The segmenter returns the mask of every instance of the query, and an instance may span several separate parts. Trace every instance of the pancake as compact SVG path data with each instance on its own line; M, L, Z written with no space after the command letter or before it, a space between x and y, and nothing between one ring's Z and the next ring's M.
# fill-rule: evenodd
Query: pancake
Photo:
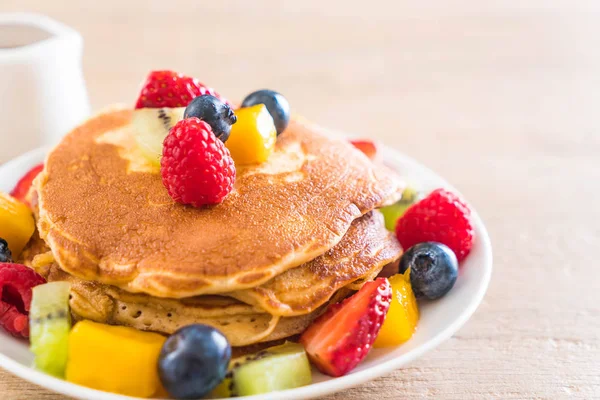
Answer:
M43 240L39 237L39 233L36 230L16 261L33 269L42 276L47 279L50 267L55 262L53 256L49 248Z
M308 314L327 302L337 290L348 285L354 290L358 290L364 282L375 279L384 266L399 259L402 250L394 235L385 229L382 215L378 211L373 211L354 221L346 234L340 242L326 253L309 262L285 272L257 287L223 294L254 306L263 312L281 316L292 316ZM45 276L44 272L54 261L52 255L47 253L48 249L40 239L30 241L24 252L24 263L32 267Z
M275 151L265 164L238 169L235 190L219 205L198 209L173 203L163 186L158 171L139 155L130 123L132 110L111 110L92 118L66 136L47 158L44 170L34 182L39 204L38 228L41 236L49 246L59 267L75 277L116 286L133 293L140 292L158 297L179 298L236 291L255 287L326 252L339 242L355 219L375 208L394 202L400 197L404 186L390 170L374 163L345 141L333 139L302 123L292 121L286 131L278 137Z
M402 252L401 248L394 235L385 229L383 217L379 212L373 211L354 221L347 233L339 243L323 255L301 266L288 270L269 281L257 287L233 292L228 295L249 304L255 305L273 315L288 316L301 315L311 312L328 301L337 290L351 284L354 289L358 290L364 282L374 279L384 266L399 259Z
M360 278L337 290L340 281L334 282L336 289L323 301L311 300L311 296L323 296L323 291L298 293L314 305L313 309L303 308L305 314L291 317L283 317L271 315L268 310L227 297L215 295L205 295L183 299L172 299L158 298L142 294L133 294L112 286L79 279L64 272L54 262L52 254L42 239L35 233L20 257L20 262L33 268L41 274L49 281L69 281L71 285L70 305L74 320L88 319L102 323L127 326L142 330L154 331L169 334L181 327L195 323L208 324L222 331L233 346L248 346L286 338L303 332L314 319L323 312L327 305L340 301L352 292L360 288L366 279ZM369 236L369 226L377 225L378 218L370 213L355 222L346 236L354 232ZM369 271L370 281L381 268L377 267ZM312 262L305 265L307 269L310 264L321 265L321 263ZM335 248L342 248L345 239Z
M106 324L127 326L146 331L151 331L169 334L184 326L197 323L210 325L220 330L228 339L232 346L244 346L286 338L303 332L325 309L325 305L308 314L294 317L281 317L271 315L250 305L238 301L232 298L215 295L205 295L181 300L158 298L139 293L133 294L112 286L82 280L67 274L53 264L48 275L48 281L67 281L71 283L71 291L70 306L75 320L87 319ZM341 289L329 300L336 303L350 294L350 290Z

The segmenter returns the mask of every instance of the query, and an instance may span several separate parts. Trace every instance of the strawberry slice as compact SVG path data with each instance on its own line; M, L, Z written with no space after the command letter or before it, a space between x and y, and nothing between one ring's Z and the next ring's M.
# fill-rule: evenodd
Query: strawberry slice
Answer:
M377 150L376 146L374 142L369 140L350 140L350 143L366 155L371 159L374 160L377 154Z
M225 102L227 101L212 89L201 83L197 79L180 74L176 72L166 70L164 71L152 71L147 78L143 86L135 107L136 109L145 108L161 108L166 107L170 108L179 107L185 107L196 97L208 94L216 97Z
M330 306L322 316L316 319L310 327L302 334L300 341L304 346L311 362L322 372L328 375L336 377L345 375L353 369L366 357L372 346L384 321L387 312L390 306L392 293L389 281L385 278L380 278L365 284L357 293L340 303Z
M31 187L33 181L37 176L43 169L45 165L41 164L34 167L21 178L13 190L10 195L20 201L30 206L31 205L27 196Z

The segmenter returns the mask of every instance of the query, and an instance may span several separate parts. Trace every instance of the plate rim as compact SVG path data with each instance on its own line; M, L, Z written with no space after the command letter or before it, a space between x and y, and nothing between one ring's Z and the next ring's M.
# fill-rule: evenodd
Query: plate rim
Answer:
M468 305L451 324L420 346L406 353L363 370L341 377L326 380L302 387L260 395L240 397L245 400L296 400L312 398L331 394L345 389L354 387L387 374L414 360L443 343L464 326L480 305L487 291L491 280L493 268L493 254L491 242L486 226L471 202L472 218L477 234L478 245L482 246L483 264L478 267L485 269L477 290ZM26 381L61 394L78 398L105 400L129 400L137 398L97 390L71 383L36 370L23 364L0 352L0 367ZM380 145L379 149L383 154L382 160L392 159L397 160L403 164L408 164L436 178L444 183L444 187L451 189L462 196L446 179L425 165L409 156L389 146ZM10 160L0 166L0 176L5 170L13 168L19 164L27 162L33 165L44 160L50 148L46 147L39 147ZM346 137L359 137L354 135L341 134Z

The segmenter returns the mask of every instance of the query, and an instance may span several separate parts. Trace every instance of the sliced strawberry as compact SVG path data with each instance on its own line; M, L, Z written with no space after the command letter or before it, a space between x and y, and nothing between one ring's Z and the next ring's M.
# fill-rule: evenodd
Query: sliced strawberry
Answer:
M350 140L350 143L366 155L371 159L375 159L375 158L377 154L377 149L375 143L371 141L367 140Z
M30 205L29 199L27 197L33 181L37 176L43 169L45 165L41 164L34 167L21 178L13 190L10 194L11 196L24 203Z
M304 346L311 362L323 373L336 377L345 375L357 366L367 355L380 330L390 305L391 297L391 287L389 281L385 278L379 278L374 281L368 282L355 294L341 303L330 306L326 312L320 317L302 334L300 341Z
M147 78L143 86L135 107L137 109L141 108L186 107L195 97L208 94L216 97L226 102L221 96L212 89L201 83L197 79L190 77L171 71L166 70L164 71L152 71Z

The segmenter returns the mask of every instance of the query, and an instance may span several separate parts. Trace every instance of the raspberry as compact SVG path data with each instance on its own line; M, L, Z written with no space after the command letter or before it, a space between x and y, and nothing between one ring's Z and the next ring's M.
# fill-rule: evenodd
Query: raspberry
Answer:
M207 87L194 78L185 76L175 72L166 70L164 71L152 71L143 86L135 108L158 108L167 107L171 108L178 107L186 107L195 97L207 94L214 96L225 102L223 98L211 88Z
M418 243L427 242L438 242L444 244L454 251L460 263L469 253L474 241L474 230L470 216L471 212L469 208L458 196L444 189L437 189L425 198L409 208L396 224L396 235L402 246L407 249Z
M216 137L207 123L194 117L179 121L170 131L165 139L163 149L163 156L161 160L161 172L163 183L171 197L177 202L184 204L190 204L195 207L220 203L231 191L235 182L236 172L234 163L229 151L220 140Z
M46 282L44 278L31 269L23 265L7 263L0 263L0 324L3 328L14 336L29 337L29 331L28 314L32 297L32 288Z

